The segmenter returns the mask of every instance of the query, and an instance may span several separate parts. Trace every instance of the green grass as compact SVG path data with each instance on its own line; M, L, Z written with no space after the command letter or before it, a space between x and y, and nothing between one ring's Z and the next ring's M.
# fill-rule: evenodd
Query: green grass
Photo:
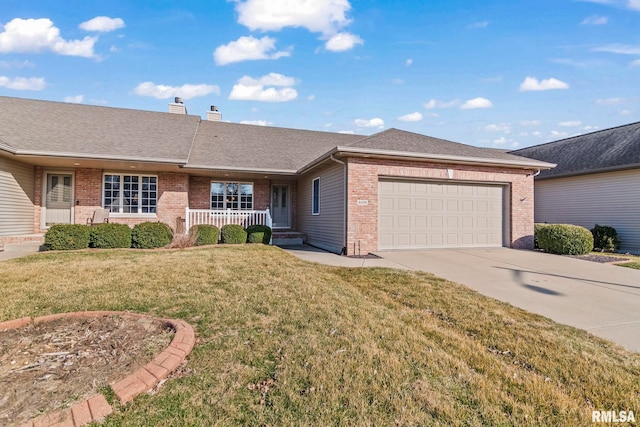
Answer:
M640 410L640 356L578 330L482 296L464 287L427 274L387 269L349 269L306 263L277 248L260 245L246 245L178 250L112 250L47 253L0 263L0 320L78 310L127 310L186 320L196 328L197 341L184 374L168 381L155 395L142 395L107 418L106 426L293 425L472 425L591 425L591 410Z
M612 253L592 252L592 254L597 255L612 256L610 257L625 258L631 261L627 262L616 264L618 266L635 269L640 269L640 256L627 254Z

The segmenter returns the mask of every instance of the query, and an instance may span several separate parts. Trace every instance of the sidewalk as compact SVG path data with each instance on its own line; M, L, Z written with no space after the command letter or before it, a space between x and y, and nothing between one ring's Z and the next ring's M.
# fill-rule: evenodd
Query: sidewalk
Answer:
M27 244L12 244L5 246L3 251L0 251L0 262L6 260L21 257L39 252L40 248L40 243L29 243Z
M282 249L304 260L328 265L346 267L386 267L404 269L408 268L396 262L387 259L375 257L365 258L357 258L342 256L313 247L306 245L292 245L290 246L278 246Z

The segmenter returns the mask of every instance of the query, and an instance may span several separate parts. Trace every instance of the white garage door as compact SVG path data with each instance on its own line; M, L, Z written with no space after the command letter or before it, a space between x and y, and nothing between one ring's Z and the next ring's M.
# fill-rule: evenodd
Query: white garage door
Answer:
M429 182L397 181L380 180L379 185L379 249L441 248L452 247L498 247L503 245L503 186L493 185Z

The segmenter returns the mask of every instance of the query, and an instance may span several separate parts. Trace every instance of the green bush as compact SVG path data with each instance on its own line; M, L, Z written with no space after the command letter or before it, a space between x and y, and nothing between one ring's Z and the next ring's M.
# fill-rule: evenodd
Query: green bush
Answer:
M164 247L172 241L172 232L169 226L161 222L144 222L134 226L132 232L132 247L136 248L145 249Z
M596 224L594 228L591 231L594 241L594 250L604 252L615 252L619 249L620 243L616 229L612 227L608 226L603 226Z
M258 243L262 244L264 239L265 233L263 232L257 232L257 231L247 235L249 236L247 238L247 243Z
M217 244L219 239L220 231L216 226L212 225L204 224L196 225L191 227L189 231L195 238L195 245L197 246Z
M271 240L272 232L271 228L265 225L251 225L246 229L248 236L247 243L259 243L268 244Z
M221 239L223 243L232 244L241 244L247 242L247 233L243 227L239 225L233 224L228 224L221 227Z
M549 224L543 223L537 223L535 224L534 225L534 247L535 249L539 249L538 238L539 230L543 227L547 226Z
M101 223L91 227L90 232L90 241L89 246L93 248L101 248L105 249L116 248L130 248L132 241L132 232L130 227L126 224L108 223Z
M83 224L58 224L50 227L45 236L45 241L44 245L47 250L69 250L84 249L89 247L90 237L90 227Z
M566 224L549 224L538 229L538 243L540 248L550 253L568 255L580 255L588 253L593 249L593 236L590 231L583 227Z

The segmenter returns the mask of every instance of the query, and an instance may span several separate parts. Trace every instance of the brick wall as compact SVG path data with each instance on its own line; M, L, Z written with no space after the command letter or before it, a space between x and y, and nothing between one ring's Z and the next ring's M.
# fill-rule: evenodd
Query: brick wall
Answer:
M514 248L533 248L533 177L526 175L532 171L506 168L457 165L449 165L404 161L395 161L371 159L352 158L348 160L348 198L347 247L348 255L354 254L354 243L357 251L358 243L362 254L378 251L378 177L389 177L481 182L510 184L510 190L506 192L506 201L510 205L509 222L509 245ZM358 205L357 200L368 200L368 205ZM453 169L453 177L449 180L447 169Z

